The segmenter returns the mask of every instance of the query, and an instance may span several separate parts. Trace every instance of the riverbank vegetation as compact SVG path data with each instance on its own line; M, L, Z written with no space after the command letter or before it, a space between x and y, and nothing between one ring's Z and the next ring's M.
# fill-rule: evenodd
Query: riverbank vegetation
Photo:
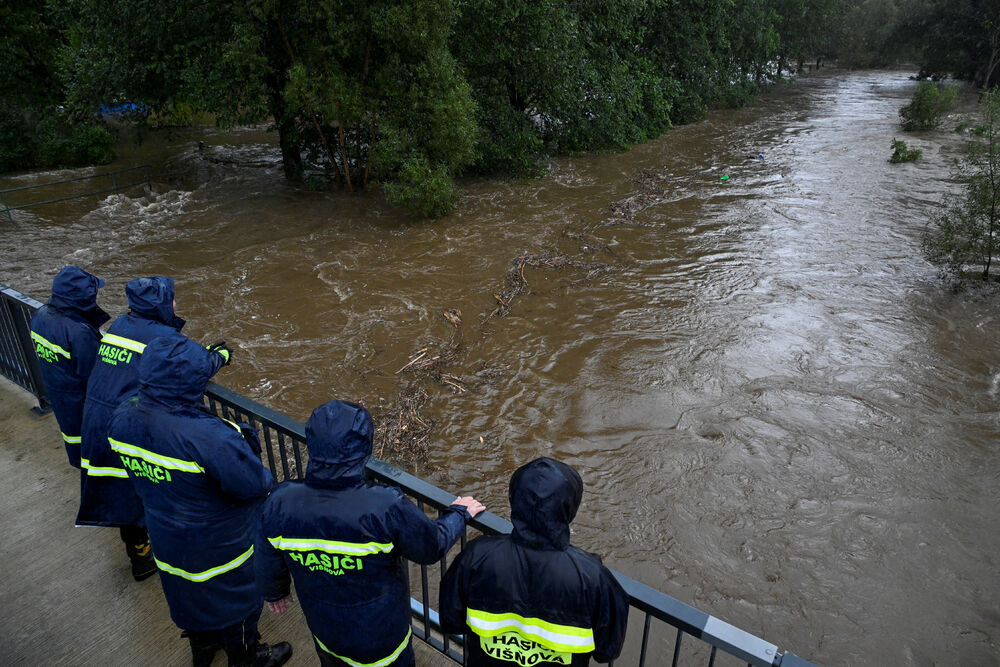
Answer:
M41 3L13 0L1 11L11 29L4 38L11 66L2 69L10 95L0 110L1 169L37 167L41 155L92 156L97 161L107 133L97 109L139 102L116 116L142 130L149 122L180 123L208 114L222 127L269 121L277 134L286 178L315 187L335 185L354 192L380 187L390 200L426 217L447 213L457 197L456 178L466 175L532 175L549 155L624 148L657 136L671 126L701 118L709 107L742 105L761 86L828 57L866 66L899 54L925 54L923 70L993 80L996 66L978 40L965 40L962 54L937 52L913 17L954 17L934 34L946 40L946 30L970 30L956 18L972 10L977 34L992 35L984 0L749 0L735 4L685 0L319 0L309 3L275 0L219 1L87 0ZM52 134L83 127L60 151L18 139L32 123Z
M960 280L970 276L977 276L985 280L997 277L993 262L1000 258L1000 88L994 88L984 93L980 103L983 115L983 124L972 131L966 156L959 166L958 176L965 184L964 194L929 226L923 241L924 250L929 259Z

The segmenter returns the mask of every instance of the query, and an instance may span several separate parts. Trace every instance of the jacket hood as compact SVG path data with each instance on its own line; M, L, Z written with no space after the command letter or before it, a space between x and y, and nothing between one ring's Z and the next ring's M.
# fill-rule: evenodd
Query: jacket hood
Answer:
M139 362L140 396L147 397L162 403L192 405L201 406L206 386L215 369L212 358L212 353L184 336L154 338L146 347Z
M537 459L519 468L510 479L509 497L514 539L536 548L566 549L570 542L570 524L576 514L582 499L583 485L581 477L573 467L548 457Z
M184 326L185 320L175 315L173 304L175 295L173 279L168 277L152 277L133 280L126 285L126 293L128 300L130 312L153 319L179 330Z
M332 401L315 408L306 425L306 432L309 460L306 475L307 481L325 483L336 482L353 483L363 479L365 464L371 455L374 428L372 419L368 411L360 405L343 401Z
M96 300L98 289L104 286L105 281L75 266L69 265L60 270L53 280L51 297L48 304L57 309L77 312L97 328L111 317L99 307Z

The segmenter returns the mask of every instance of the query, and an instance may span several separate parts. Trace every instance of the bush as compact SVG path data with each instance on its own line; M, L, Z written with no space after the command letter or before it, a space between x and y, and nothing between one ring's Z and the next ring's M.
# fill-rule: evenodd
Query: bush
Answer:
M893 152L889 160L892 163L912 162L918 160L922 155L922 150L918 149L909 149L903 141L893 139L891 145Z
M909 104L904 106L900 109L899 114L903 120L902 126L905 131L916 131L933 129L939 126L945 113L955 107L957 100L957 86L939 86L929 81L921 81Z
M114 157L115 138L104 126L95 121L80 123L71 123L55 110L40 113L0 104L0 172L35 168L68 167L109 163Z
M27 168L32 166L35 149L35 141L26 118L20 110L12 106L0 103L0 172L4 172Z

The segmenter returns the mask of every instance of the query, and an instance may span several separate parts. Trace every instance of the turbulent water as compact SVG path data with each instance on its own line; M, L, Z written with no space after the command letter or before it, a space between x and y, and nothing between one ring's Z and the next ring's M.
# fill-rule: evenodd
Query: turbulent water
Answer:
M944 130L902 137L896 114L915 88L904 72L827 72L772 91L744 110L719 112L631 151L555 160L542 180L469 183L455 214L435 222L413 221L370 196L301 191L283 183L275 139L255 128L231 134L176 132L128 153L120 164L152 163L154 191L19 210L2 228L0 280L43 300L54 272L65 263L79 264L106 278L105 309L122 312L124 282L139 275L168 274L178 279L177 311L190 321L185 331L205 343L223 338L236 347L234 362L217 380L299 419L330 397L362 400L377 414L390 414L406 396L427 392L419 417L429 426L429 453L417 471L446 489L473 493L506 516L506 482L515 467L539 455L557 456L579 468L587 487L573 539L623 572L818 663L845 665L983 665L1000 663L1000 520L996 511L1000 479L1000 295L952 292L920 255L920 232L959 186L950 177L964 137ZM398 372L423 349L455 351L438 375ZM925 152L917 164L887 163L894 136ZM6 177L0 188L89 173L83 170ZM672 651L672 633L656 631L653 651ZM441 315L449 307L462 311L460 330ZM510 312L490 319L503 300Z

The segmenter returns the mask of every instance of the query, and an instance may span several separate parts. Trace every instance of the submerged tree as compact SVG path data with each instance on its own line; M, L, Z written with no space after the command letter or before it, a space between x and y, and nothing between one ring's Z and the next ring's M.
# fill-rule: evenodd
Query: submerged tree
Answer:
M299 181L310 164L351 190L363 190L376 181L382 182L390 199L422 215L440 215L451 207L455 197L454 177L472 158L475 138L474 107L469 90L446 46L455 12L451 0L373 0L297 2L290 0L259 0L207 3L184 0L169 3L145 0L75 0L78 28L65 57L76 104L84 107L110 101L141 101L157 115L169 117L200 112L212 113L221 126L274 119L287 178Z
M970 142L967 155L961 165L961 175L966 184L963 198L940 216L928 230L924 238L924 249L929 258L960 278L974 271L985 280L989 280L993 262L1000 254L1000 89L993 89L984 93L981 103L984 123L976 132L981 138Z

